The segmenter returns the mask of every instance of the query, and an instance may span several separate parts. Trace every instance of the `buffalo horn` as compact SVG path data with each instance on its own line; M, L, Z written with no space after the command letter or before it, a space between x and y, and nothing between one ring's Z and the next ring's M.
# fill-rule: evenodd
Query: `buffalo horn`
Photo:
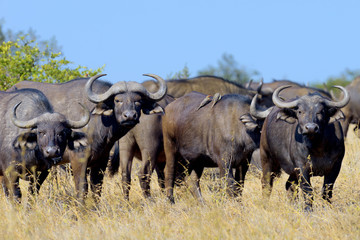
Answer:
M26 120L19 120L16 115L16 110L18 107L22 102L19 102L19 103L15 105L13 109L13 113L11 117L11 119L14 125L20 128L31 128L37 125L38 117L32 118L34 119Z
M83 109L85 113L79 121L67 120L67 126L74 129L82 128L83 127L89 122L90 118L90 112L85 106L80 103L79 104Z
M138 83L134 82L130 82L127 84L128 88L129 91L142 93L143 94L152 100L157 101L161 100L164 97L167 92L167 86L165 80L164 80L160 77L154 74L143 74L144 76L148 76L153 78L159 82L159 88L157 92L153 93L149 92L144 86Z
M272 100L275 105L280 108L293 108L297 106L299 100L295 100L290 102L285 102L282 100L281 100L279 96L278 96L281 90L291 87L291 85L284 85L286 86L281 86L277 88L274 92L272 96Z
M265 119L271 111L272 109L272 107L264 111L261 111L257 110L256 105L256 103L258 95L257 93L253 98L251 102L250 109L250 114L257 119Z
M261 78L261 79L258 86L256 92L257 90L257 94L258 92L260 95L263 84L263 78Z
M117 89L115 90L122 91L126 91L126 86L124 82L120 82L117 84L115 84L104 93L100 94L97 94L92 91L92 85L94 81L103 76L106 76L106 74L99 74L90 78L87 82L85 86L85 90L88 98L89 100L95 103L98 103L104 101L114 94L114 92L115 88L119 88L121 86L122 89Z
M339 89L343 92L343 94L344 96L342 100L338 101L325 100L325 104L329 107L337 108L341 108L348 104L348 103L350 100L350 96L348 92L344 87L340 86L332 86Z

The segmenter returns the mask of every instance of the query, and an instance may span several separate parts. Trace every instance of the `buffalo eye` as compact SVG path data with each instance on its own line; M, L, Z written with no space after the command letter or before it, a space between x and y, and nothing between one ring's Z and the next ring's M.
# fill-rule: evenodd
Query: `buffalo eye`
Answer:
M42 131L39 132L40 137L42 137L46 136L46 132Z
M115 99L115 103L122 104L122 101L118 99Z
M141 102L140 101L136 101L135 104L135 106L140 107L141 106Z

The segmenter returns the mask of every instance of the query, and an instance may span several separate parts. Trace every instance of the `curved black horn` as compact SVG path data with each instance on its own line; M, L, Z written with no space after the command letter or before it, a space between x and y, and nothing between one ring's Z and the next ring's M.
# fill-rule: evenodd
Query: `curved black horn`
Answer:
M291 87L291 85L284 85L286 86L281 86L277 88L274 92L272 96L272 100L275 105L280 108L293 108L297 106L299 100L295 100L290 102L285 102L282 100L281 100L279 96L278 96L281 90Z
M256 92L257 90L257 93L261 94L261 90L263 85L263 78L261 78L261 79L258 86Z
M159 82L159 88L157 92L153 93L150 92L146 90L147 94L146 95L151 99L157 101L161 100L166 94L167 92L167 86L165 80L160 77L160 76L153 74L143 74L144 76L148 76L153 78Z
M15 105L13 109L13 113L11 117L11 121L12 121L14 125L20 128L31 128L37 125L38 119L38 117L32 118L34 119L26 120L21 120L17 119L16 112L16 110L18 107L22 102L19 102L19 103Z
M348 104L348 103L350 100L350 96L348 92L344 87L340 86L332 86L339 89L343 92L343 94L344 96L342 100L338 101L325 100L325 103L328 107L341 108Z
M90 78L87 82L85 86L85 91L89 100L95 103L98 103L106 100L107 99L116 92L125 91L126 89L125 83L124 82L120 82L110 87L106 92L101 94L97 94L92 91L92 85L94 81L103 76L106 76L106 74L99 74Z
M79 104L83 109L85 113L79 121L67 120L67 126L74 129L82 128L83 127L89 122L90 118L90 112L84 105L79 102Z
M258 119L265 119L271 111L273 107L270 108L264 111L261 111L257 110L256 105L256 103L258 95L257 93L253 98L251 102L250 109L250 114L254 117Z
M160 77L154 74L143 74L144 76L148 76L153 78L157 80L159 83L159 88L157 92L153 93L149 92L142 84L135 82L127 82L127 87L129 91L142 93L143 94L149 98L153 100L158 101L162 99L165 95L167 92L167 86L165 80L164 80Z

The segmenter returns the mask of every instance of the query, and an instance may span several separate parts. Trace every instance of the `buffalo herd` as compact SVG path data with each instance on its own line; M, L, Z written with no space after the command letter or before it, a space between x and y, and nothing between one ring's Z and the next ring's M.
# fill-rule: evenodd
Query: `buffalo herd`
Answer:
M106 75L102 74L87 78L79 78L60 84L43 83L28 81L19 82L5 92L0 92L0 116L3 125L0 129L0 175L5 194L17 202L21 201L19 178L30 181L29 192L36 195L53 166L70 163L75 185L76 196L81 202L87 196L89 186L96 202L101 195L103 181L107 167L111 176L120 170L122 178L122 187L125 199L129 200L133 157L141 161L138 177L144 198L151 197L150 182L153 171L157 172L159 184L170 202L174 204L174 187L176 182L183 181L189 185L192 193L200 202L204 203L199 182L205 168L217 168L228 196L240 196L244 185L246 175L251 161L262 170L263 197L269 198L275 177L283 171L289 175L285 189L296 197L300 188L304 196L306 210L312 210L313 192L310 181L311 176L324 176L322 197L330 202L335 181L338 176L345 151L344 140L350 123L359 124L360 114L358 103L360 79L355 79L350 87L333 86L341 91L340 97L335 97L327 91L302 85L286 80L274 81L270 83L250 82L245 86L214 76L201 76L189 79L165 80L155 74L143 74L153 79L142 83L125 81L114 84L98 79Z

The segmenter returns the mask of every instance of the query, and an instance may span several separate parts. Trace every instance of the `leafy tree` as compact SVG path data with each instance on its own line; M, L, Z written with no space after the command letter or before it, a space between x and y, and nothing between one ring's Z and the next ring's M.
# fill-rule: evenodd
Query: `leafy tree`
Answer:
M222 77L227 80L242 84L249 82L252 76L258 75L260 74L256 71L248 72L243 68L239 68L237 63L232 55L224 53L221 58L218 62L218 66L212 66L210 65L206 68L198 72L199 75L216 75L214 76Z
M166 79L185 79L190 77L190 74L189 69L186 64L183 69L180 71L173 74L174 73L170 73L167 77Z
M356 77L360 76L360 70L355 70L346 69L344 72L340 73L340 75L339 76L331 77L328 78L325 83L316 83L311 85L318 88L322 88L330 92L331 91L337 98L340 93L340 91L331 87L335 85L346 86L352 82Z
M12 38L12 34L4 34L0 27L0 39L2 36L5 41L1 41L0 50L0 90L6 90L19 81L27 80L41 82L58 83L67 81L79 77L91 76L99 73L103 71L104 66L95 70L80 65L76 67L59 52L54 52L53 48L49 46L49 42L45 41L38 41L33 37L35 36L16 34L17 38L15 41L5 39L8 38ZM56 42L52 46L56 49Z

